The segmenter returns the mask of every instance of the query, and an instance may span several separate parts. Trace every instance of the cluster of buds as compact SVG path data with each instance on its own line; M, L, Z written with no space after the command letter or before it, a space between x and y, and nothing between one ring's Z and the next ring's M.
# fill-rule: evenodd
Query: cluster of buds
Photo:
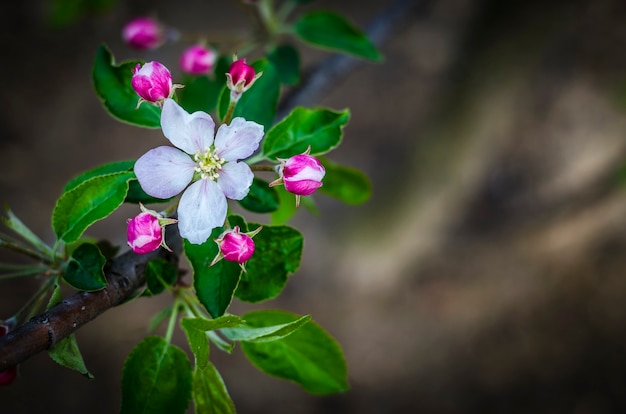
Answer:
M145 208L141 203L140 205L142 212L133 218L128 220L127 235L127 240L128 244L135 253L140 254L145 254L153 251L157 249L161 246L170 251L165 242L164 235L164 226L176 223L177 219L165 218L155 211Z
M313 194L318 188L322 186L322 180L325 174L325 169L318 159L310 155L310 146L304 153L293 156L287 159L279 159L279 163L276 168L279 178L269 184L272 186L284 184L286 190L296 196L296 205L299 205L301 196L307 196Z
M11 366L8 370L0 371L0 386L4 386L12 384L17 376L18 366ZM4 323L0 322L0 337L6 335L9 331L9 327Z

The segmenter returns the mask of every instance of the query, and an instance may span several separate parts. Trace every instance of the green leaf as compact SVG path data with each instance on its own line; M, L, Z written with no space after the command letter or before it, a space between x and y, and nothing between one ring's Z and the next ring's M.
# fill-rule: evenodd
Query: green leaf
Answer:
M233 414L236 412L234 404L229 395L223 380L215 366L209 362L204 368L196 368L193 374L193 382L192 395L195 407L196 414Z
M250 65L255 69L256 73L263 72L262 76L256 80L252 87L247 91L243 93L236 106L233 117L242 117L249 121L254 121L264 126L264 131L267 131L273 125L276 114L280 89L280 80L277 72L272 63L265 59L256 61ZM229 89L225 87L222 91L219 102L218 110L219 118L223 119L228 109L230 98L230 93Z
M157 295L161 293L166 289L170 288L178 279L178 271L175 265L162 258L156 258L151 260L146 264L145 273L148 293L151 295Z
M248 225L246 222L244 217L240 215L234 214L230 214L232 215L228 215L228 221L232 229L236 226L238 226L239 227L241 232L248 232Z
M197 367L206 367L209 362L209 345L207 336L207 332L213 331L219 329L236 326L242 323L241 319L234 315L225 315L215 319L193 318L185 318L180 321L188 340L190 348L194 355L195 359L195 363Z
M160 128L160 118L161 108L144 102L137 108L139 97L132 88L131 81L134 67L141 62L131 61L116 65L113 56L106 46L102 45L97 50L92 73L94 85L97 94L110 114L121 121L138 126L150 128Z
M343 17L333 12L325 11L315 11L304 14L294 25L295 34L303 41L315 47L332 51L346 53L359 57L375 61L379 61L383 59L376 47L367 37L364 33Z
M349 389L347 381L347 367L340 347L336 341L315 322L310 321L287 337L275 341L262 343L242 342L242 349L249 360L260 370L270 375L296 382L309 392L316 394L325 394L345 391ZM288 323L297 319L298 315L280 311L260 311L242 315L248 325L261 327Z
M199 245L190 243L184 239L184 250L194 272L194 286L199 300L205 307L212 317L216 318L224 314L232 301L233 293L237 287L242 270L236 262L221 260L212 266L210 266L213 259L217 256L219 248L214 241L224 230L220 227L214 229L212 234L206 242Z
M161 337L147 337L132 350L124 365L122 383L122 399L121 414L169 414L184 413L188 406L191 394L192 372L190 363L185 352L176 346L170 345Z
M275 211L279 208L279 197L275 187L270 187L268 182L255 177L250 188L248 195L239 202L242 207L252 212L259 213L267 213Z
M179 97L178 103L188 112L203 111L209 113L215 109L220 95L223 88L226 83L226 78L225 74L228 72L230 60L226 56L221 56L216 63L213 76L189 76L184 82L185 87L179 90L177 94Z
M85 291L93 291L101 289L107 285L103 270L106 259L95 244L85 243L75 249L72 253L63 276L68 283L77 289Z
M332 162L326 159L320 159L325 168L326 173L323 179L323 184L319 191L338 199L348 204L353 205L362 204L370 198L372 190L370 181L366 175L361 171L357 169L332 163Z
M132 171L134 164L134 160L124 160L105 164L84 172L75 177L68 182L62 192L66 192L70 191L89 179L96 177L115 173L130 172Z
M53 211L52 224L57 238L67 243L71 243L77 240L87 228L95 222L108 216L121 205L128 191L128 181L134 177L134 173L130 172L117 173L93 177L85 181L63 194L57 202Z
M268 58L277 69L280 82L289 85L296 85L300 80L300 58L298 50L292 46L286 44L276 47L268 56Z
M226 337L233 341L260 342L268 342L284 338L299 329L310 320L310 315L306 315L291 322L272 326L254 327L245 323L241 325L231 328L224 328L221 331ZM256 316L256 321L263 318L260 316ZM260 311L261 313L266 311Z
M275 188L279 197L279 209L272 213L271 218L271 225L281 225L285 224L295 215L297 211L296 200L295 195L285 190L284 186L276 186Z
M6 208L7 217L2 217L3 224L27 241L40 252L51 258L54 254L51 248L44 242L23 223L9 208Z
M76 371L90 379L95 378L87 369L80 351L74 334L71 334L60 341L51 348L48 351L49 356L57 363L65 367Z
M255 253L246 264L246 273L242 274L235 296L244 301L251 302L257 302L273 298L281 292L287 281L288 275L296 271L299 266L303 247L303 237L296 229L286 226L264 226L262 230L254 237ZM252 231L261 225L249 222L247 230Z
M342 136L342 129L348 122L350 115L349 110L337 112L322 108L316 109L297 107L282 121L276 125L267 133L262 146L262 154L267 159L273 160L277 158L288 158L294 155L304 153L310 145L312 155L320 155L326 153L340 144Z
M138 204L139 203L146 204L150 204L163 203L175 197L173 197L166 199L161 199L153 197L145 193L141 186L136 178L129 181L129 189L126 197L124 201L130 203Z

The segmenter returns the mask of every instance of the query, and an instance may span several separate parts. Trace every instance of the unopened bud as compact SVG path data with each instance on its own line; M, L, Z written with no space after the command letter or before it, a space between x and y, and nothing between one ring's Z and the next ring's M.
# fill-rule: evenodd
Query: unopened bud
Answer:
M186 73L194 75L202 75L210 73L214 67L217 56L216 52L212 49L201 45L193 45L185 50L181 56L180 63L181 69Z
M131 83L132 87L141 99L138 104L144 101L152 103L158 103L162 102L167 98L171 97L173 92L172 77L170 71L162 64L156 61L146 63L142 66L138 63L133 72Z
M124 27L122 33L122 37L127 44L135 49L142 50L154 49L162 44L164 40L164 31L162 26L157 20L147 17L142 17L129 21Z
M299 205L299 196L308 196L315 192L318 188L322 186L322 180L325 174L325 169L318 159L312 156L308 155L310 151L310 146L305 153L293 156L288 159L279 159L280 163L277 167L279 178L271 183L270 186L284 184L286 190L296 195L296 200Z

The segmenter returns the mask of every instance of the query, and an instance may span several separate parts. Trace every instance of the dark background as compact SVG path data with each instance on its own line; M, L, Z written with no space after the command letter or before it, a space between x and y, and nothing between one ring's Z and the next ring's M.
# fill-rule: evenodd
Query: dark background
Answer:
M213 349L212 356L240 413L626 413L626 199L623 188L626 147L626 3L620 0L554 1L442 0L417 3L394 24L390 38L380 47L386 58L382 64L363 63L315 100L315 104L353 111L341 148L331 154L334 160L366 170L373 182L373 198L356 209L318 195L319 217L300 211L293 224L306 235L303 265L278 299L256 306L234 303L233 314L260 308L279 308L309 314L339 340L345 352L352 389L345 394L321 397L307 395L296 385L266 376L252 368L238 349L231 357ZM119 1L104 13L89 13L61 28L48 25L50 2L2 2L1 23L0 108L1 200L48 242L53 239L49 216L64 184L77 173L103 162L135 158L166 141L159 130L144 130L114 121L104 110L91 88L90 70L96 47L106 41L119 61L131 58L158 59L174 68L183 45L169 45L154 52L136 53L122 45L120 29L132 17L151 13L186 32L241 30L246 21L235 1ZM148 319L170 300L165 296L153 300L141 299L106 313L76 333L87 365L96 378L92 382L55 364L43 353L20 365L20 376L13 386L0 388L1 413L110 413L118 411L123 360L146 333ZM364 29L391 5L392 1L318 1L305 8L330 8L345 14ZM37 288L32 281L13 281L0 284L0 316L10 316ZM137 212L128 206L88 232L124 245L125 220ZM307 71L330 55L303 46L304 66ZM174 341L186 349L179 331Z

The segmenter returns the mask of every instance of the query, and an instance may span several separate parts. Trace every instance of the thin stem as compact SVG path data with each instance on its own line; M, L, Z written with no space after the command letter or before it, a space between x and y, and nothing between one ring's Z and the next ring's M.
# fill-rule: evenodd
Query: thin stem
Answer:
M12 272L0 274L0 281L18 278L34 276L43 273L50 268L43 266L28 266L20 269L16 269Z
M21 254L32 258L36 260L45 262L46 263L51 263L51 259L39 252L28 248L14 241L9 241L0 239L0 246Z
M49 295L51 290L57 282L57 275L49 276L46 281L42 284L38 290L20 310L13 316L18 326L29 320L35 315L37 314L44 301Z
M260 171L275 172L274 165L251 165L250 167L252 171Z
M180 302L178 296L175 301L169 321L165 337L165 339L168 345L171 343L171 339L173 335L175 324L178 318L178 314L180 309Z
M231 90L231 96L227 112L223 119L223 123L227 125L231 122L234 112L238 99L233 99L233 95L232 97L233 92Z

